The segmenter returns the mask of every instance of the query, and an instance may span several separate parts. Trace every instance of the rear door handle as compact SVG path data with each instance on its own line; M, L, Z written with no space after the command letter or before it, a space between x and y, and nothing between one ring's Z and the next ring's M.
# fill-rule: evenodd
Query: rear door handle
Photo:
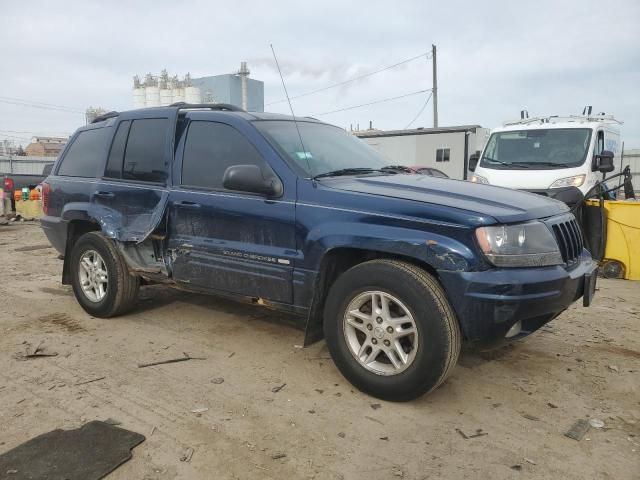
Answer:
M177 203L178 206L188 208L199 208L202 206L199 204L194 202L188 201L181 201Z
M116 195L112 192L100 191L94 193L94 196L102 198L112 198Z

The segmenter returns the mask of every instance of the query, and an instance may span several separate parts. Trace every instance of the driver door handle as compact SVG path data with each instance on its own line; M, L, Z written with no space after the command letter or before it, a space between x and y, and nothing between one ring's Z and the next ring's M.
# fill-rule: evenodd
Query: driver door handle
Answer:
M101 198L112 198L116 195L112 192L103 191L99 191L94 193L94 196Z
M177 202L177 205L181 207L188 208L199 208L202 206L199 204L194 202L188 201L179 201L181 202Z

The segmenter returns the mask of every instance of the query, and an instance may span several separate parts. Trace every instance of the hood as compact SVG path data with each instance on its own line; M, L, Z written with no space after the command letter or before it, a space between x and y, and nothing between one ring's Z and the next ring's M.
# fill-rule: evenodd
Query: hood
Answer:
M499 187L478 184L465 181L438 178L420 175L397 174L395 175L347 177L333 177L322 181L324 186L338 190L407 200L445 206L492 217L501 223L512 223L554 216L570 210L564 203L535 194Z

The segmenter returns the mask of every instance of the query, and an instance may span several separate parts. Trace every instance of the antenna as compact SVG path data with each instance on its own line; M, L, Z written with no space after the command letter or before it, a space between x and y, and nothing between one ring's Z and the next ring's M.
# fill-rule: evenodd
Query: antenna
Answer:
M282 83L283 87L290 109L293 119L301 144L303 152L304 157L308 167L309 173L313 178L313 173L309 162L308 153L304 145L303 139L299 129L298 124L287 90L285 83L274 48L272 44L270 45L273 55Z

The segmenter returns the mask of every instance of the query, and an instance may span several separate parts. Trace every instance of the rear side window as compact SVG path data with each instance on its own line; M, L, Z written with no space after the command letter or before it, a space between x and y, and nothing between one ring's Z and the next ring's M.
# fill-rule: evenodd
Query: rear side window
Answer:
M122 174L122 170L125 147L131 123L131 121L122 121L119 125L112 144L105 171L105 177L116 178L121 178Z
M190 123L187 135L182 165L182 185L214 189L223 189L223 176L228 167L234 165L258 165L266 175L272 175L270 169L258 151L245 137L232 127L221 123L201 121L195 121Z
M164 183L166 179L165 156L165 146L167 137L168 119L142 119L133 121L131 125L124 155L124 163L122 173L122 178L132 180L160 183Z
M111 128L95 128L97 129L87 130L80 132L71 145L66 153L58 170L57 174L62 176L81 177L89 177L93 178L99 176L106 152L109 135L112 131Z

